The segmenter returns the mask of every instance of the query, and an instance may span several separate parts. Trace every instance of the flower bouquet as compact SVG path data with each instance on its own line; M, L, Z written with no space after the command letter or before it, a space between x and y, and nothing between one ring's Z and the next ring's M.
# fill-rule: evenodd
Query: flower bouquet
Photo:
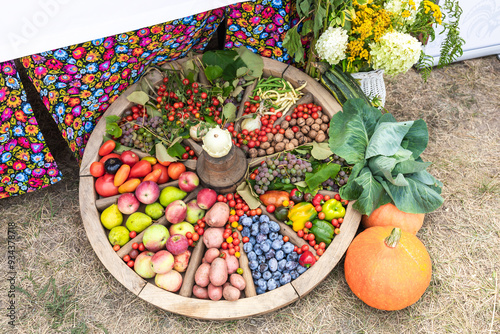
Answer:
M433 64L432 58L424 54L422 45L435 38L435 26L442 25L447 36L441 47L440 67L450 63L462 54L462 46L465 41L459 36L458 23L461 11L457 0L445 0L443 6L448 14L448 20L444 21L445 17L440 7L432 0L297 0L297 9L300 19L299 23L288 31L283 44L296 61L305 65L307 73L313 77L318 77L319 71L318 61L325 62L332 66L339 64L345 72L354 73L381 70L390 75L404 73L417 63L426 80Z

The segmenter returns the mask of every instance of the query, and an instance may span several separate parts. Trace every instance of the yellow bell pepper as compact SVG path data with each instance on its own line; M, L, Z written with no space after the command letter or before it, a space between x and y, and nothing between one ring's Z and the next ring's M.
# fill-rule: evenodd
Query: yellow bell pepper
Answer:
M312 204L307 202L302 202L295 205L289 210L288 217L291 221L293 230L296 232L304 228L306 222L311 221L317 216L317 212Z

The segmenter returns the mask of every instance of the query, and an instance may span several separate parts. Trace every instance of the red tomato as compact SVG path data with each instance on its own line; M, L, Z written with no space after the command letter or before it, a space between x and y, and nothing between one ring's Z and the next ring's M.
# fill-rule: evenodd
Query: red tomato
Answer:
M96 161L92 163L90 167L90 171L91 175L97 178L98 178L104 175L105 173L104 164L100 162Z
M139 156L135 153L129 150L121 153L120 158L123 163L128 165L131 167L132 167L140 160Z
M129 178L132 178L143 177L150 173L152 169L151 163L145 160L140 160L142 161L137 162L131 169L129 176Z
M160 176L157 182L159 184L165 183L169 181L168 168L165 166L159 163L157 164L155 164L152 168L153 171L159 169L162 171Z
M110 158L116 158L120 159L120 155L119 155L115 153L111 153L107 155L106 155L101 158L99 162L102 162L104 165L104 162Z
M186 171L186 169L185 165L180 162L172 162L168 167L168 173L169 177L173 180L177 180L182 173Z
M116 145L116 144L112 139L108 140L104 143L101 146L98 152L98 153L101 157L105 156L109 154L115 149Z
M105 174L97 179L95 183L95 188L97 193L101 196L106 197L113 196L119 194L118 189L119 188L114 185L114 179L115 175L111 174Z

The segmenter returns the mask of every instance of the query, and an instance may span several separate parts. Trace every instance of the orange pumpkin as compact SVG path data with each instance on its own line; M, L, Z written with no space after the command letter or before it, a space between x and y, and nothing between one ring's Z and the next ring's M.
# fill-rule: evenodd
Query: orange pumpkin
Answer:
M372 212L370 216L363 215L362 220L362 226L365 228L376 226L389 226L398 227L405 231L415 235L419 231L423 224L425 214L418 214L408 213L401 211L392 203L389 203L381 206Z
M419 239L413 234L403 231L399 228L378 226L369 228L362 232L353 240L346 253L344 268L346 281L354 294L369 306L383 310L399 310L411 305L420 299L430 283L432 271L431 259L425 247Z

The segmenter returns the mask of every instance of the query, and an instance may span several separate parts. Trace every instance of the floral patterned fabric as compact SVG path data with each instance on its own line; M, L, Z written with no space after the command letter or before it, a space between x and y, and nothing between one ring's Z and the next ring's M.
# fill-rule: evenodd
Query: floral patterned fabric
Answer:
M185 56L187 52L193 49L204 49L212 33L216 30L224 15L224 8L211 11L138 30L38 54L22 58L22 62L45 104L77 159L80 160L91 133L97 122L108 107L127 87L135 82L149 65L158 64Z
M58 169L53 157L45 143L44 138L38 127L31 105L27 102L25 92L13 61L0 63L0 195L0 199L33 191L37 189L46 187L61 180L62 174Z
M290 58L282 44L287 31L291 27L298 21L296 12L292 8L292 1L280 0L258 0L254 2L245 2L228 6L227 13L227 27L225 47L229 49L245 46L254 52L266 57L272 58L282 62L290 62Z

